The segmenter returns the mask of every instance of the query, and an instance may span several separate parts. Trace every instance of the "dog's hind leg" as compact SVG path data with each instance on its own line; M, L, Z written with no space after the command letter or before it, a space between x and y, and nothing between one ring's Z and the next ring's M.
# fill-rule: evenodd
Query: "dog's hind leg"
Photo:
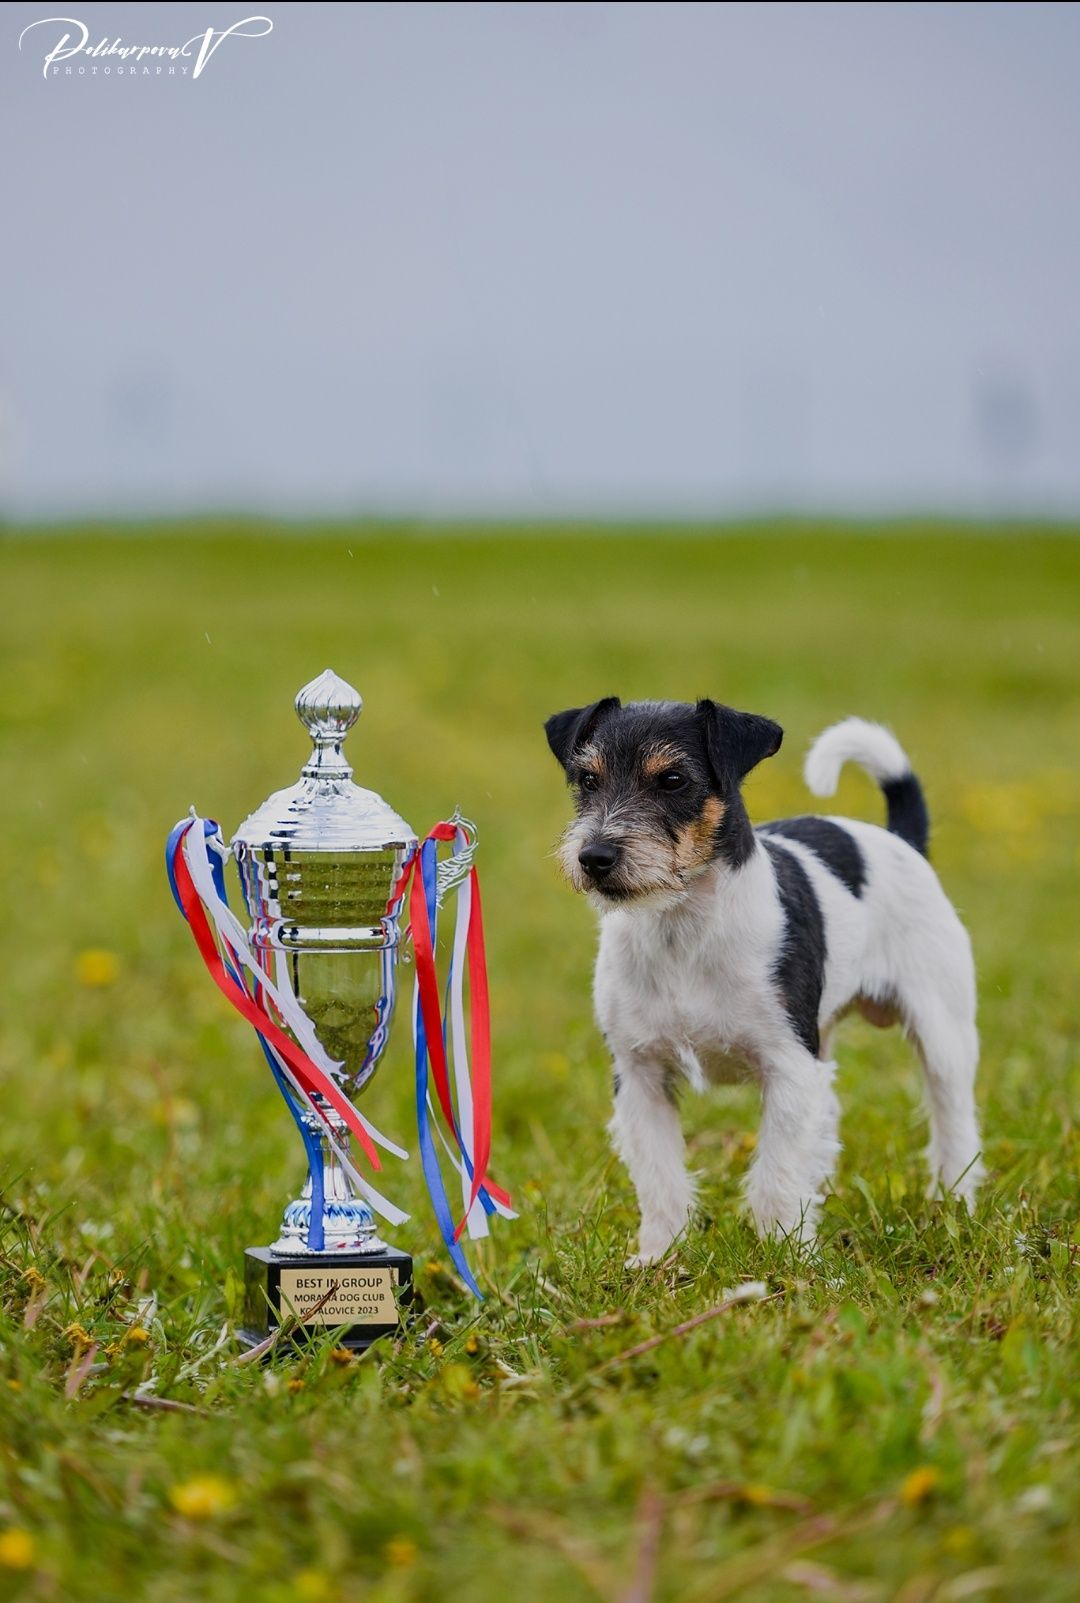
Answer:
M939 996L930 995L908 1014L908 1028L923 1062L930 1123L929 1163L931 1196L942 1189L955 1192L971 1208L984 1171L980 1158L981 1146L974 1088L978 1057L978 1038L972 1009L950 1009Z
M639 1267L659 1260L687 1226L694 1197L693 1182L686 1169L685 1148L677 1107L669 1088L667 1075L660 1065L635 1059L615 1061L615 1104L610 1129L615 1148L627 1167L637 1195L641 1216L638 1254L628 1259L628 1267Z

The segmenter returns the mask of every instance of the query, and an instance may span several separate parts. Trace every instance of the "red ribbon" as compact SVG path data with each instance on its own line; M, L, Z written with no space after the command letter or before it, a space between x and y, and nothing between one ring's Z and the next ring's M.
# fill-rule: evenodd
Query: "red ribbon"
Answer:
M188 832L186 828L175 853L174 874L181 905L203 960L215 983L240 1014L275 1048L309 1096L319 1094L337 1111L357 1140L375 1170L382 1168L376 1148L354 1108L338 1087L274 1022L265 1008L258 1005L244 989L227 973L201 900L192 880L183 851L183 840Z
M493 1182L487 1171L491 1148L492 1109L490 1008L479 884L475 867L469 870L472 897L467 942L471 1005L471 1047L473 1090L472 1168L470 1197L465 1213L454 1234L459 1240L481 1189L508 1209L511 1205L510 1196ZM440 989L418 847L406 866L400 895L404 896L410 874L409 907L419 1000L437 1097L447 1126L464 1157L468 1156L457 1127L453 1108L440 1003ZM443 820L430 831L427 841L450 842L456 837L457 825Z
M511 1198L492 1183L487 1171L491 1148L492 1128L492 1098L490 1009L483 924L478 875L474 866L470 871L471 899L467 949L469 970L471 1011L473 1118L473 1172L471 1193L468 1208L456 1234L459 1238L483 1183L490 1195L509 1207Z

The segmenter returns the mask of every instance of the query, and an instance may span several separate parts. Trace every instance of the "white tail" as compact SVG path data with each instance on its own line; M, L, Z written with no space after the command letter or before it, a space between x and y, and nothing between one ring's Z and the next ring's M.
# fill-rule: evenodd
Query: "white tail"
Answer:
M911 775L911 764L895 736L882 725L851 717L824 730L814 742L804 762L804 778L808 789L819 798L835 794L842 766L849 761L858 762L881 786Z

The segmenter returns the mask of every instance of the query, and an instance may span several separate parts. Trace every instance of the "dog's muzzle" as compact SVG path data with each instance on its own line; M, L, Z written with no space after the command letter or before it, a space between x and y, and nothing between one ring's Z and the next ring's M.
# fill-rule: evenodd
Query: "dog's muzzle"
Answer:
M593 842L582 848L578 855L578 861L582 869L595 884L601 885L617 866L621 855L620 848L613 843L601 840Z

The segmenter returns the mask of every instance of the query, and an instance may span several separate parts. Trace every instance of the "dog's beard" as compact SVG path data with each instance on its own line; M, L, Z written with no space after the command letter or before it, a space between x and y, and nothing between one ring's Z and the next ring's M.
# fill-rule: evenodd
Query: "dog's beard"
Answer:
M630 905L645 899L677 897L697 874L679 866L672 843L655 835L619 826L616 816L585 815L572 821L564 833L556 854L566 878L575 890L586 894L601 909ZM579 862L580 850L600 836L620 848L619 862L602 881L592 879Z

